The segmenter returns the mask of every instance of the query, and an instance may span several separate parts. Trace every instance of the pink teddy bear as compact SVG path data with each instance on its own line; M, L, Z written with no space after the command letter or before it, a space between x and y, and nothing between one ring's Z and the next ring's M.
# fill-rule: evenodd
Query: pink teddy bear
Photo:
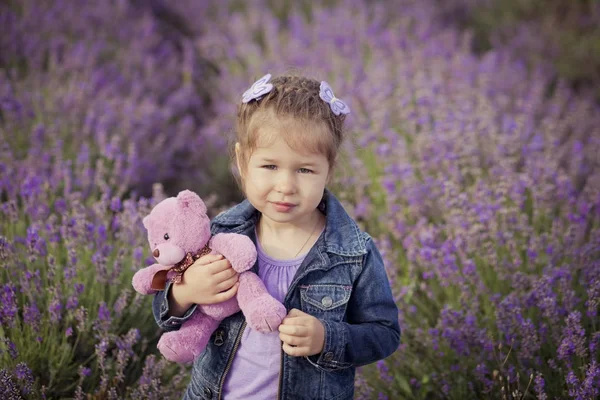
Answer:
M164 289L167 278L178 284L183 272L200 254L221 253L239 274L239 286L236 297L218 304L208 305L199 305L189 320L183 323L179 330L163 333L157 346L160 351L168 360L181 363L189 363L201 354L221 320L241 310L245 315L247 323L252 329L265 333L275 331L286 314L286 308L269 294L260 278L250 270L255 263L257 255L255 245L247 236L231 233L220 233L211 237L210 224L205 204L197 194L186 189L175 197L167 198L155 206L149 215L143 219L143 223L148 232L148 240L154 257L158 263L139 270L133 277L132 284L136 291L143 294L151 294Z

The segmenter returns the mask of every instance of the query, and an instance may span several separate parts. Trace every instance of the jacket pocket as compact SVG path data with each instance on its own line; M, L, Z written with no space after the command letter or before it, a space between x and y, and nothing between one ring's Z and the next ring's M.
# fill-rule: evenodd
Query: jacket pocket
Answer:
M352 290L352 286L329 284L320 284L316 285L310 285L300 286L301 300L302 310L307 313L319 318L334 321L342 321L344 317L346 309Z

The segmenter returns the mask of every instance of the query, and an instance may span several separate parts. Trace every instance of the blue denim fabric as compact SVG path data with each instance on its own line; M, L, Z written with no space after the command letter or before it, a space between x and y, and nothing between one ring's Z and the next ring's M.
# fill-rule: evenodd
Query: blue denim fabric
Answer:
M287 310L297 308L320 319L325 326L325 344L321 354L308 357L292 357L282 352L279 393L279 399L353 399L355 367L365 365L387 357L397 349L400 341L398 310L393 298L381 255L369 235L361 231L332 193L326 190L320 208L326 214L326 228L306 257L291 284L285 300ZM220 397L225 377L245 326L243 314L239 312L223 321L212 337L206 349L194 362L191 380L184 399L216 399ZM254 229L260 215L247 200L213 219L211 229L213 234L227 232L245 234L255 241ZM182 318L168 317L168 302L166 295L170 286L156 294L153 303L153 312L158 325L166 331L177 329L197 307L193 305Z

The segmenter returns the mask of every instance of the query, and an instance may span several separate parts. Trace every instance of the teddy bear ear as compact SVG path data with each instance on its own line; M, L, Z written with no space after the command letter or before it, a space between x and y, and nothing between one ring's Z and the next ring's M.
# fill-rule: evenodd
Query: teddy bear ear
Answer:
M143 226L148 230L149 229L148 224L150 219L149 216L147 216L142 219Z
M188 208L197 212L201 213L206 214L207 210L205 205L201 198L195 193L189 190L185 190L180 192L177 196L177 200L178 204L181 208Z

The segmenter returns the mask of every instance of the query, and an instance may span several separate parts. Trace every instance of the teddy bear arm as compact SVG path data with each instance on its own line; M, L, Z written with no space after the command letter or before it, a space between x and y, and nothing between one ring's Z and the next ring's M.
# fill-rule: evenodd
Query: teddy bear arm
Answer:
M231 264L234 270L239 273L247 271L253 267L257 257L256 247L255 246L251 239L244 235L232 233L219 233L212 237L209 245L212 250L224 256Z
M239 274L239 281L240 285L237 294L237 299L240 307L243 312L244 306L256 299L269 294L264 283L258 275L250 271L247 271Z
M143 268L135 273L132 279L132 285L136 291L142 294L152 294L157 292L158 290L152 287L153 280L156 274L162 271L166 272L169 268L168 266L164 266L160 264L153 264L153 265Z
M270 295L260 277L252 272L247 271L239 274L239 280L240 284L237 294L237 300L249 326L255 330L265 333L276 331L281 322L287 313L285 306Z

